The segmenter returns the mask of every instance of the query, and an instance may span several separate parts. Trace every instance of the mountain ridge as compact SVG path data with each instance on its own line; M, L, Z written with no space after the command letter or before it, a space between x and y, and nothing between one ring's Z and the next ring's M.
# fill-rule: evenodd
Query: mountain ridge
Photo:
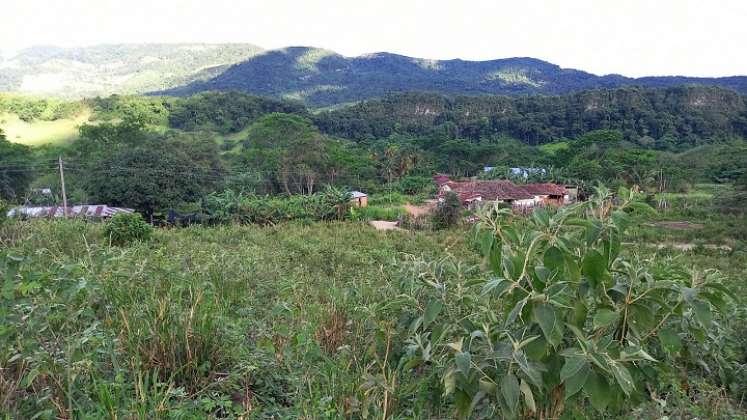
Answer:
M421 58L385 52L378 52L350 57L325 49L301 46L269 50L250 44L107 44L90 47L64 48L52 46L39 46L28 48L0 62L0 91L25 94L32 93L73 98L114 94L141 94L182 96L207 91L237 91L268 97L297 100L315 108L330 107L381 97L391 93L423 91L452 95L564 95L586 90L632 86L651 87L670 87L680 85L702 85L728 88L743 94L747 93L747 76L729 76L713 78L682 76L649 76L634 78L618 74L598 75L581 70L563 67L534 57L516 57L475 61L456 58L443 60Z

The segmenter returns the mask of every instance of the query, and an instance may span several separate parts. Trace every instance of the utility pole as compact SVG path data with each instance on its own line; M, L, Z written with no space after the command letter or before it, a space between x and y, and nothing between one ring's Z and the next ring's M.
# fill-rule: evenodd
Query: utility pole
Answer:
M61 156L58 157L60 177L61 187L63 202L63 218L67 218L68 214L68 210L65 185L64 176L63 164Z

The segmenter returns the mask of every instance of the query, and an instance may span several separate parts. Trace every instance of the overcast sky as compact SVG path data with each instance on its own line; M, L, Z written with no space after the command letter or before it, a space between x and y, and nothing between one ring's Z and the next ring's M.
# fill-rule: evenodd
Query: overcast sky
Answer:
M0 50L6 52L37 44L75 46L111 43L180 42L250 42L266 48L303 45L327 48L346 55L385 51L425 58L458 58L476 60L522 56L536 57L567 67L577 68L599 74L618 73L630 76L683 74L697 76L747 75L747 0L560 0L542 1L520 0L455 0L451 1L381 0L75 0L1 0L0 5Z

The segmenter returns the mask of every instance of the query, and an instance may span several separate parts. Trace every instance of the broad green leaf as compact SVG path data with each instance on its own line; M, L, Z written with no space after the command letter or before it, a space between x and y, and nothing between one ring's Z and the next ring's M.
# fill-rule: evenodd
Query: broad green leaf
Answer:
M605 282L607 271L605 258L595 250L589 250L583 260L582 267L582 272L589 280L591 287L597 287Z
M658 334L658 338L662 347L671 354L677 354L681 351L682 347L682 343L680 337L674 330L670 329L661 329Z
M697 301L693 303L694 308L695 316L699 323L705 328L711 327L712 319L712 314L710 308L708 304L702 301Z
M511 373L507 373L502 379L501 384L501 393L503 397L506 404L509 408L512 413L515 413L518 405L520 390L520 386L516 376Z
M586 240L587 246L591 246L599 237L603 231L603 227L602 223L598 220L592 220L587 230Z
M635 386L631 376L627 368L622 364L613 360L610 364L611 370L616 380L620 387L627 396L630 396L633 391L635 390Z
M489 293L494 292L496 296L499 296L511 286L511 282L505 280L501 278L494 278L485 283L482 289L482 294L485 295Z
M564 256L565 261L565 265L568 270L569 280L573 282L579 282L581 278L581 270L578 263L571 255L565 254Z
M514 359L518 365L520 369L528 378L534 385L538 387L542 387L542 374L539 369L532 364L528 361L525 354L522 351L514 353ZM536 364L537 367L542 365Z
M544 266L551 270L555 270L562 271L564 266L565 259L563 253L558 248L553 246L546 250L544 254L543 261Z
M612 267L614 262L618 256L620 251L621 245L620 239L618 234L610 234L612 236L604 241L604 256L607 261L608 268Z
M534 306L533 311L533 315L535 319L539 324L547 341L552 345L555 346L559 345L563 337L563 324L557 316L555 308L552 305L541 303Z
M606 327L614 322L618 319L618 313L610 309L606 308L600 308L595 314L593 318L593 325L594 329Z
M628 319L631 329L635 335L640 337L644 336L656 326L656 319L655 314L651 307L643 304L639 301L629 306Z
M734 292L724 285L724 284L712 282L708 282L701 287L704 289L711 289L716 290L724 294L729 297L733 300L737 300L737 297Z
M653 362L658 362L647 352L641 348L634 347L632 348L628 348L620 352L620 360L625 361L636 361L645 360Z
M483 378L479 380L479 387L480 391L481 391L487 395L495 395L497 391L497 385L492 381Z
M438 299L430 300L426 306L424 315L423 320L423 326L426 330L428 327L435 319L441 311L443 307L443 303Z
M601 412L603 412L610 403L612 399L612 390L607 381L602 375L592 370L589 374L583 388L584 392L588 395L590 402L594 408Z
M469 417L472 398L465 390L457 389L454 395L454 400L458 415L458 417L464 419Z
M588 366L588 361L583 358L579 356L573 356L571 357L567 357L563 366L560 372L560 381L564 382L570 377L576 374L583 368Z
M489 254L488 260L491 270L496 274L501 274L502 251L502 247L500 242L496 242L493 246Z
M545 227L549 226L549 220L550 222L549 213L543 208L535 208L532 213L532 218L536 224L540 226Z
M528 297L523 299L516 303L516 304L512 309L507 318L507 323L510 324L514 322L521 313L521 312L528 301Z
M591 370L590 366L587 364L580 369L575 373L567 378L564 382L565 388L565 400L571 397L577 393L582 389L586 382Z
M531 360L538 361L542 359L546 355L548 348L548 343L543 336L538 336L537 339L527 344L524 348L527 358Z
M574 305L572 323L575 327L580 328L584 328L588 310L582 299L577 299Z
M15 294L15 289L16 287L14 281L10 278L6 278L4 281L2 289L0 293L2 297L8 300L10 300L14 298Z
M458 352L455 356L455 361L457 368L464 376L468 376L471 366L470 367L471 361L471 356L469 352Z
M620 233L624 233L627 229L630 224L630 217L625 212L620 210L616 210L611 213L611 218L613 222L619 231Z
M533 394L530 387L527 382L522 379L520 386L520 390L524 398L525 404L530 413L536 413L536 405Z

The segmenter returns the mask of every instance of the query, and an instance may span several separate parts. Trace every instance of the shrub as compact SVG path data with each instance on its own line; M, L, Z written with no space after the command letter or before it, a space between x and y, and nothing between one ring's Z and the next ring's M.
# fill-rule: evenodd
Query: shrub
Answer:
M323 192L307 195L295 195L287 197L271 196L262 196L251 194L237 193L231 190L207 196L203 202L202 209L205 216L204 220L211 224L246 223L265 225L271 225L294 220L320 221L343 220L349 215L350 199L350 193L330 187Z
M104 227L105 238L115 245L125 245L134 241L146 241L150 239L153 229L138 213L120 213L115 215L107 221Z
M399 226L404 229L419 230L429 230L432 228L431 223L431 217L428 215L424 215L414 216L409 213L405 213L399 217Z
M434 212L432 218L433 227L436 229L444 229L458 224L462 213L462 208L461 201L455 192L448 192L444 198L444 200L439 203Z
M706 355L715 348L724 326L718 315L728 307L731 294L716 271L695 272L674 261L643 257L625 252L623 239L626 228L633 223L631 212L644 208L629 191L621 191L615 200L608 191L600 189L592 202L563 207L553 214L537 208L529 219L516 216L508 209L489 208L476 228L476 236L493 275L479 283L482 292L466 296L460 289L433 283L433 294L423 306L421 331L410 340L421 350L409 366L427 362L429 366L439 366L445 394L453 396L459 417L467 417L477 406L481 412L502 412L504 418L559 418L570 411L591 407L603 414L686 386L678 380L681 371L708 367Z
M366 207L355 207L350 210L352 220L359 221L379 220L392 221L397 221L402 215L407 213L402 206L392 207L368 206Z

